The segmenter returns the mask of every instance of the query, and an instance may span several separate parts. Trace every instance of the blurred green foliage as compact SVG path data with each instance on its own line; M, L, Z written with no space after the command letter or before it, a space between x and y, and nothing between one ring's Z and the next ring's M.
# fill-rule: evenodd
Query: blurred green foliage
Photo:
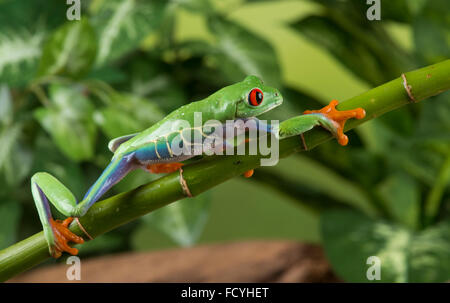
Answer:
M57 0L0 0L0 185L0 249L41 229L31 198L29 179L36 171L46 171L57 177L80 198L100 174L112 156L106 147L109 139L145 129L171 111L188 102L198 100L250 74L260 75L267 83L282 89L286 104L265 117L285 119L326 103L323 96L348 97L399 76L402 72L450 58L450 3L446 0L420 1L393 0L382 2L381 21L367 21L365 1L354 0L282 1L241 1L175 0L169 1L109 0L82 1L82 21L66 21L66 2ZM233 181L197 198L175 203L84 245L81 254L87 255L135 249L158 248L177 244L182 245L250 237L281 237L321 241L337 274L347 281L366 281L367 257L378 256L382 261L382 281L443 281L450 278L450 187L450 99L447 93L428 101L395 111L364 125L350 135L350 145L344 149L330 142L307 153L284 160L276 167L258 169L252 181ZM112 190L110 194L130 189L157 177L143 172L133 172ZM404 43L404 33L412 33L412 44Z

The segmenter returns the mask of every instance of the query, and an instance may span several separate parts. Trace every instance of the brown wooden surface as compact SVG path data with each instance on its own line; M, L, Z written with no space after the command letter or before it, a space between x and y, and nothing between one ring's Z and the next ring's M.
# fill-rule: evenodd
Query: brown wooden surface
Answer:
M81 282L334 282L339 281L332 272L320 246L287 241L261 241L206 245L189 248L150 252L128 253L85 259L81 260ZM30 271L10 280L10 282L71 282L66 279L66 272L70 265L63 265L48 266Z

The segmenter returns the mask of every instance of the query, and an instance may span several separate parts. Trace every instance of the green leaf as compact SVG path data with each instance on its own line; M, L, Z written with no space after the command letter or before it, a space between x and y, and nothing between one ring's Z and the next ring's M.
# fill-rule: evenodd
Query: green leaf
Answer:
M21 131L21 126L18 124L16 124L11 127L2 127L0 134L0 169L2 169L10 159L15 145L20 135Z
M102 81L107 83L112 84L123 82L127 80L126 76L124 72L118 68L114 66L103 66L98 68L91 71L85 78L99 80L97 81Z
M47 108L40 108L35 111L35 116L45 130L50 133L54 142L63 153L69 158L75 161L79 161L91 159L94 155L96 131L96 127L93 121L92 117L94 109L93 106L87 98L83 96L82 92L78 88L53 85L50 88L50 98L52 102L52 106Z
M191 11L196 12L207 14L213 12L214 8L210 0L171 0L170 2L173 4L178 5L186 9Z
M0 81L11 86L22 86L28 83L33 77L36 71L39 57L41 54L41 46L44 36L42 32L38 32L31 34L25 30L19 31L20 30L12 31L0 31Z
M131 94L121 93L115 93L110 96L112 104L109 106L96 112L94 118L95 122L100 126L102 130L110 139L129 134L141 131L149 127L164 117L164 114L157 105L143 98L138 97Z
M450 55L450 50L449 37L450 32L433 19L417 18L413 24L416 49L419 54L424 57L427 62L432 63L438 62L447 59Z
M421 140L427 140L427 138L434 138L434 140L445 140L449 143L450 125L450 119L447 118L450 116L450 93L447 92L440 95L436 96L424 103L421 109L419 120L417 124L417 134Z
M148 1L126 0L122 1L116 0L110 0L108 1L103 1L99 10L92 19L95 28L96 28L99 39L99 47L96 61L97 65L103 65L109 61L117 59L127 53L138 48L144 38L158 28L164 17L164 11L166 4L164 1Z
M209 19L209 25L217 40L216 45L218 54L214 57L219 68L228 78L230 82L241 81L246 75L255 75L260 77L270 85L277 87L280 86L280 69L275 52L270 43L266 41L237 24L217 16Z
M406 2L410 11L413 15L416 15L420 13L424 7L427 1L428 0L417 0L413 1L408 1Z
M419 227L420 211L420 194L419 187L415 179L404 173L395 173L384 180L377 188L377 189L385 204L385 208L389 211L391 216L398 222L412 229L416 229Z
M31 149L23 145L17 144L14 147L10 160L5 163L4 167L5 177L8 184L13 185L17 185L27 177L30 171L32 165L33 159L33 153Z
M373 215L378 211L371 205L367 195L358 185L350 180L346 179L322 163L306 157L300 154L290 158L282 159L275 167L271 167L271 171L278 174L283 178L294 181L302 187L311 191L321 193L325 196L331 196L332 199L346 204L351 207L356 208L368 214ZM300 194L299 198L301 201L302 197Z
M178 244L182 246L191 246L196 243L201 234L209 216L210 198L208 192L196 197L175 202L156 211L144 217L145 222L153 225L173 239Z
M427 62L432 63L447 59L450 55L450 21L447 14L443 14L441 13L450 11L450 5L449 1L443 0L436 0L434 1L427 1L420 11L420 14L416 15L412 24L414 33L414 38L417 54L425 59Z
M4 202L0 203L0 249L6 248L14 243L17 239L17 231L19 226L19 222L21 214L20 204L14 201L9 202Z
M61 75L77 78L81 77L89 71L95 59L97 50L96 35L94 30L86 19L69 22L64 25L53 33L49 40L45 44L38 71L38 76Z
M91 185L87 183L87 176L81 169L80 165L72 161L67 161L67 158L61 153L56 145L45 134L41 133L36 139L33 151L35 157L34 160L32 170L33 172L44 171L49 173L54 176L70 189L76 196L81 198L86 192L86 186Z
M31 151L23 144L21 144L22 126L19 122L10 126L5 126L0 129L0 170L4 175L6 183L13 186L19 184L28 174L31 168L33 155Z
M6 29L16 29L20 28L29 31L35 30L38 28L45 31L50 30L58 26L67 20L66 17L66 13L68 6L65 1L57 0L38 0L28 1L4 0L0 2L0 27L2 31Z
M141 124L133 116L126 112L118 108L108 107L107 108L100 110L95 113L94 118L95 122L99 125L101 129L106 136L111 139L119 137L125 135L135 133L142 130Z
M322 16L309 16L293 24L292 27L306 37L324 48L358 76L372 84L378 84L386 80L385 71L379 68L380 63L372 51L350 33L330 18Z
M146 57L144 58L138 58L132 61L127 68L127 72L129 76L130 88L132 93L136 96L148 98L166 112L169 112L174 110L185 104L186 100L185 93L179 84L177 83L176 78L168 69L168 65L158 60ZM181 71L177 71L178 77L180 77L182 73ZM193 74L189 73L189 78L193 79ZM199 69L198 65L195 69Z
M10 92L8 86L3 84L4 85L0 85L0 123L5 125L11 123L13 119L13 113L12 100Z
M371 266L367 264L368 257L377 256L381 262L381 280L373 282L443 282L449 279L450 273L450 222L445 222L420 232L412 232L404 228L382 221L377 221L352 211L338 210L324 212L321 217L321 227L322 237L326 254L337 274L347 282L372 282L367 279L366 273Z

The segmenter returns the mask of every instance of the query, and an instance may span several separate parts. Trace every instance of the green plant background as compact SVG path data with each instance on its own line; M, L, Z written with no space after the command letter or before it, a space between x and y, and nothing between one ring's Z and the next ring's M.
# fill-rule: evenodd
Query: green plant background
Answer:
M283 106L264 117L286 119L307 109L318 108L332 99L343 100L399 76L403 72L450 58L449 3L445 0L421 1L392 0L382 2L382 21L367 21L365 1L222 1L194 0L174 1L104 0L82 1L82 21L67 21L65 1L47 0L22 1L0 0L0 213L0 249L39 231L41 227L31 196L29 180L33 172L46 171L56 176L80 199L112 157L106 146L111 138L142 130L182 104L203 98L225 85L241 80L246 74L256 74L272 85L280 88L285 98ZM84 257L124 251L140 251L215 242L251 239L292 239L323 244L327 255L338 275L346 281L366 281L367 257L377 254L382 260L382 281L446 281L450 278L449 180L450 176L450 99L447 93L426 102L400 109L368 123L349 133L350 145L344 148L331 141L312 151L284 159L275 167L257 169L252 179L234 179L196 198L177 202L83 245L80 254ZM138 170L118 184L108 195L131 189L157 177Z

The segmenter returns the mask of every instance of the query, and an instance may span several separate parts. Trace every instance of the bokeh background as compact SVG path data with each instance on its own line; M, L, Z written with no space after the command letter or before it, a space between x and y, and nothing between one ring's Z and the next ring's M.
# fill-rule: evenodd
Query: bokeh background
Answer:
M29 180L33 173L44 170L57 177L80 199L112 157L106 145L110 139L143 130L183 104L204 98L224 86L241 80L248 74L260 75L266 83L280 88L285 98L284 105L262 118L283 120L309 109L319 108L333 99L344 100L397 77L404 72L450 58L450 8L447 0L415 1L397 0L381 1L381 21L368 21L366 15L370 5L358 0L278 1L199 0L157 1L119 0L82 0L81 21L66 21L66 1L46 0L19 1L0 0L0 249L42 230L32 199ZM366 281L367 257L378 254L383 260L383 281L447 281L450 277L449 191L450 159L450 96L442 94L429 100L394 111L349 132L350 144L344 148L331 141L309 152L295 155L283 160L275 167L257 169L252 179L236 178L186 203L180 201L112 231L81 247L80 256L84 258L122 252L156 250L230 241L284 239L321 244L336 273L345 281ZM131 189L159 177L136 170L111 190L107 196ZM426 209L437 209L427 217Z

